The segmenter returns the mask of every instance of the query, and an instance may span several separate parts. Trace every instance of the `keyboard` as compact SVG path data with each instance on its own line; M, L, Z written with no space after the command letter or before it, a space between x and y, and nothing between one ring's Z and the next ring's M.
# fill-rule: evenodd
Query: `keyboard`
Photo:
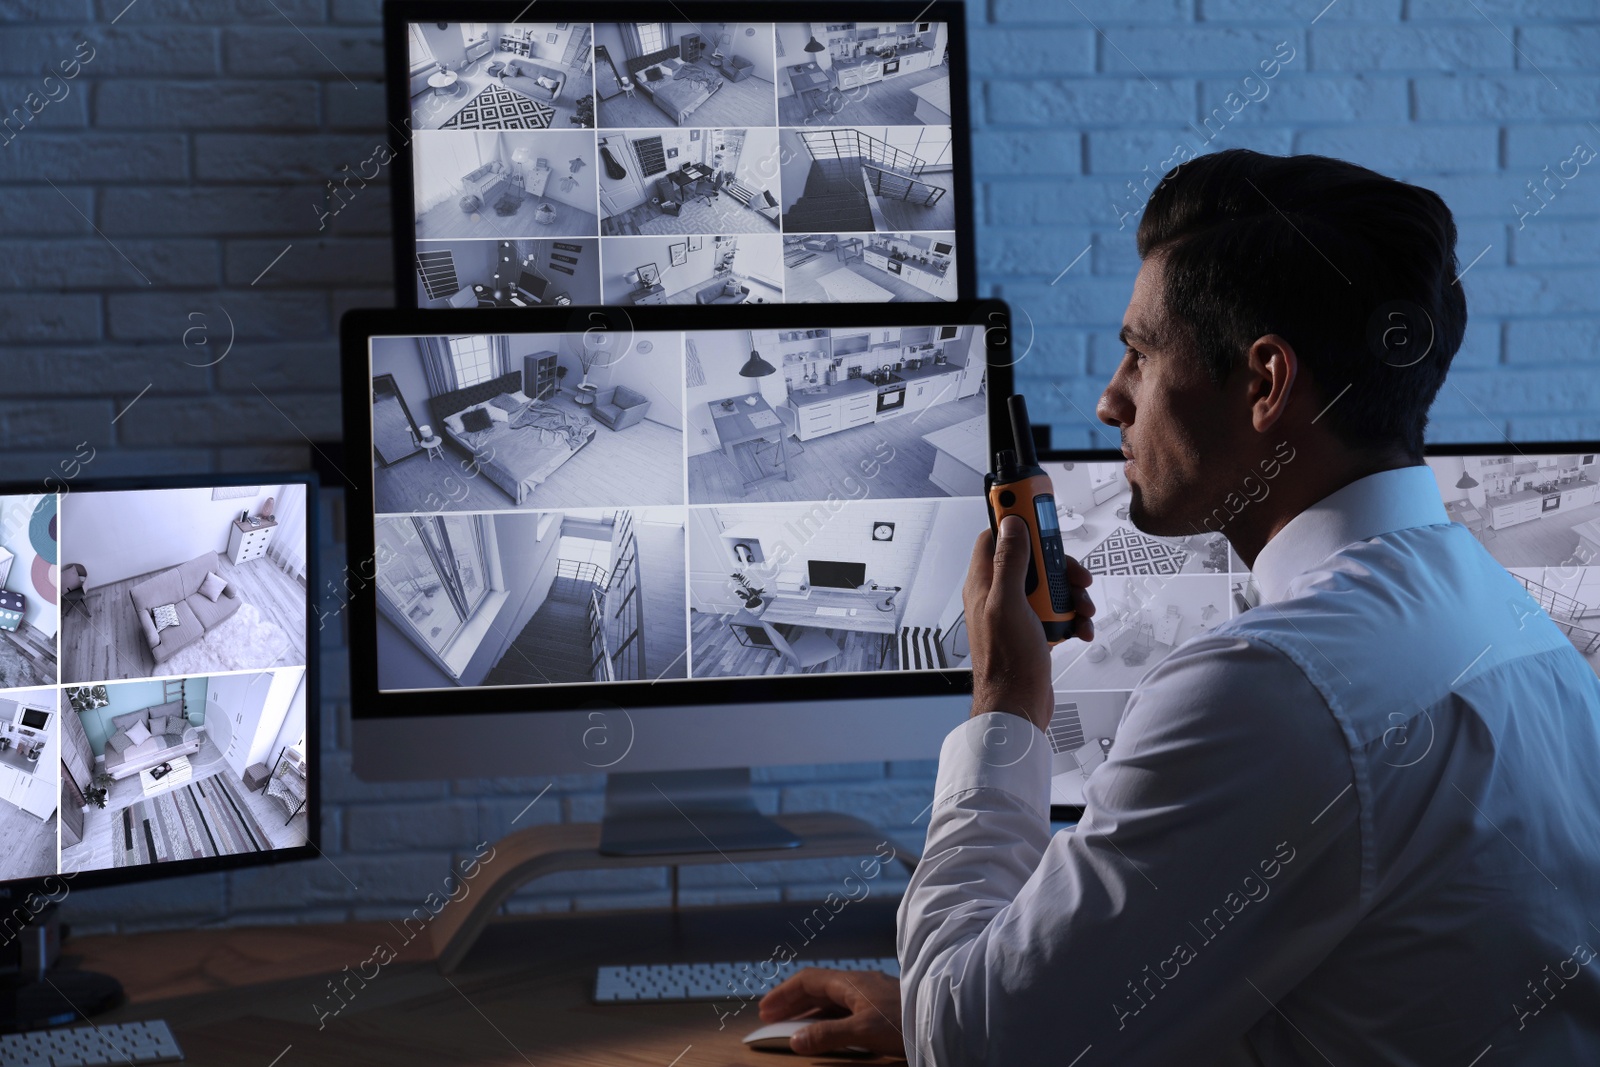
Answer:
M747 1000L765 993L799 970L808 967L853 971L878 970L892 977L899 977L899 966L896 957L786 961L691 963L599 967L593 997L595 1003L690 1001L718 1001L736 997ZM762 972L772 972L776 967L776 973L765 979Z
M153 1064L182 1061L184 1056L167 1024L160 1020L78 1026L0 1035L0 1064L12 1067L101 1067Z
M850 609L841 607L818 606L815 610L818 615L837 616L846 616L851 613Z

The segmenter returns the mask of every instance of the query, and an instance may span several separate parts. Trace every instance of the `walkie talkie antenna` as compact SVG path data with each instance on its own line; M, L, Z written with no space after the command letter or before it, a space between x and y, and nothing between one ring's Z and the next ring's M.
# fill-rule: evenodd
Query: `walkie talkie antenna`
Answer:
M1018 465L1023 468L1037 467L1037 457L1024 397L1020 394L1014 394L1007 399L1007 405L1014 438Z

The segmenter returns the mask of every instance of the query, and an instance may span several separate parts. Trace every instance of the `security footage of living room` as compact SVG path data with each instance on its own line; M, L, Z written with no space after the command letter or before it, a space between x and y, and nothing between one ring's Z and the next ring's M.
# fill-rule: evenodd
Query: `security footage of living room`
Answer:
M972 326L693 331L685 339L689 503L820 500L841 494L841 477L870 475L874 497L981 496L988 446L981 331Z
M775 233L764 235L712 235L617 237L605 240L603 287L607 305L673 304L718 305L745 303L777 303L783 300L780 237Z
M681 333L523 333L507 335L374 338L371 348L375 510L392 514L671 504L683 503L683 474Z
M379 688L395 690L664 680L686 676L684 508L678 507L635 508L379 518L376 525Z
M68 596L61 624L61 681L71 684L117 679L194 675L226 670L257 670L305 664L307 532L305 486L293 484L64 494L59 498L63 584L69 571L77 594Z
M542 305L589 305L601 303L599 240L595 238L523 239L497 240L473 239L419 242L417 248L417 307L422 308L530 307Z
M54 687L0 690L0 882L56 873L57 810L59 793L56 719L58 692Z
M968 656L960 586L949 577L963 572L978 533L988 524L985 503L977 496L945 500L887 500L870 498L866 482L851 479L857 487L821 502L689 508L691 678L744 677L780 674L936 670L964 667Z
M594 126L591 28L589 23L488 23L428 22L409 25L409 85L413 129L563 129Z
M308 839L306 804L310 773L307 756L305 669L286 668L274 671L159 679L64 687L60 698L61 836L60 870L73 872L266 851L303 845Z

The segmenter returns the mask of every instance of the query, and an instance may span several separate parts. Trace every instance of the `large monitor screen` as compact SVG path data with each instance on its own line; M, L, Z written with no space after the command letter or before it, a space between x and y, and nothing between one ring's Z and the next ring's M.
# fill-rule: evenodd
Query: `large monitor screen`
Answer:
M773 21L730 21L727 5L699 3L446 3L418 1L386 5L391 126L403 133L394 173L397 274L401 299L423 308L613 305L950 301L974 294L962 6L958 3L774 4L758 10ZM357 196L364 179L353 172L327 189L330 218Z
M1105 451L1043 461L1054 485L1058 518L1068 551L1096 576L1090 593L1097 604L1095 642L1066 642L1053 649L1056 712L1048 732L1053 757L1052 804L1082 806L1083 784L1107 756L1133 687L1148 670L1181 643L1260 604L1253 578L1220 531L1229 516L1221 513L1200 532L1184 537L1156 537L1137 530L1127 518L1131 492L1120 455ZM1508 453L1487 445L1430 447L1426 458L1451 521L1464 525L1531 594L1594 667L1600 669L1600 476L1595 444L1554 445Z
M929 674L945 689L966 685L960 588L975 537L988 523L981 489L991 450L986 396L993 383L987 358L1004 336L1003 304L987 302L905 309L787 311L790 327L762 312L615 314L622 329L533 332L515 312L367 313L346 322L347 438L372 456L370 491L371 581L355 591L351 642L358 676L369 653L377 694L414 698L382 701L383 710L438 711L437 690L475 689L474 710L494 709L493 692L510 689L501 706L529 710L527 686L551 693L537 707L571 707L609 687L609 699L637 703L736 699L748 690L705 687L793 674L838 682L831 690L793 687L793 697L862 692L890 674ZM352 521L352 554L365 533Z
M98 483L64 476L48 479L57 491L0 493L0 813L0 884L82 877L87 885L313 855L316 838L315 668L309 620L316 482L279 474L248 485L228 480ZM75 474L93 459L91 450L73 460Z

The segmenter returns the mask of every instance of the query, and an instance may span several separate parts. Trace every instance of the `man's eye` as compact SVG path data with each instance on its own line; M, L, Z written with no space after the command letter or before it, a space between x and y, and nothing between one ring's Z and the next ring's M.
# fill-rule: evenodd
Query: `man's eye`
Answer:
M1145 354L1136 350L1131 347L1128 347L1125 352L1125 356L1133 356L1138 360L1142 360L1146 358Z

